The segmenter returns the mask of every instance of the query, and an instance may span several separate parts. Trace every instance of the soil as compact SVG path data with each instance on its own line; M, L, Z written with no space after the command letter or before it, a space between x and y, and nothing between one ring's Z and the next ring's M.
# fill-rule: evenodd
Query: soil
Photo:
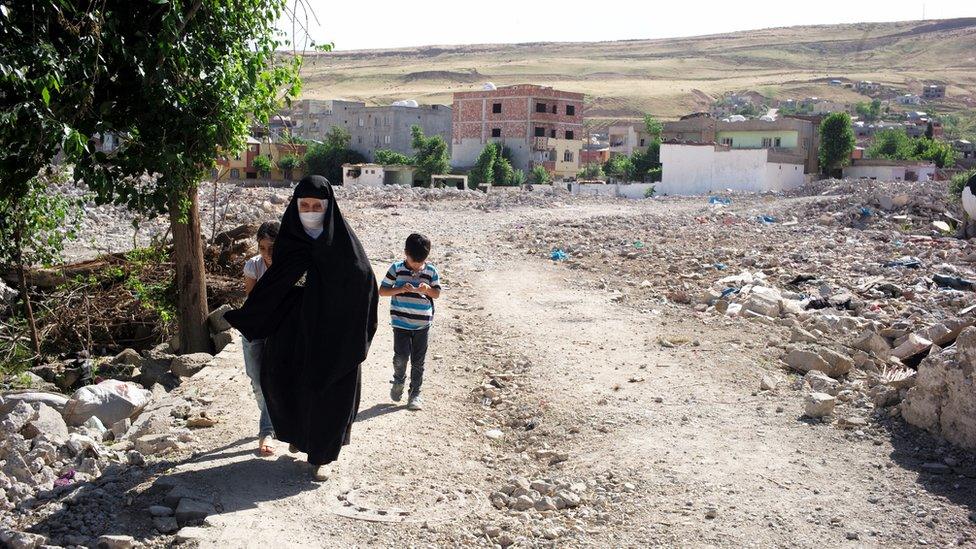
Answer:
M276 457L256 457L257 412L236 340L216 363L175 390L211 403L207 414L220 420L216 426L196 431L202 451L168 469L166 482L184 484L219 503L203 528L183 533L203 546L513 546L572 547L859 547L974 546L976 476L936 469L946 445L898 420L879 415L857 431L802 418L804 392L791 389L794 379L768 358L769 335L764 324L694 314L688 306L635 304L615 299L613 288L635 283L572 269L505 238L522 224L655 214L677 223L688 223L693 200L558 204L550 208L513 208L483 212L446 204L375 208L363 203L343 207L382 276L410 231L425 231L434 243L432 258L445 283L428 354L422 411L412 412L389 399L393 339L384 300L380 328L363 369L363 401L351 443L341 455L337 479L314 484L309 466L279 443ZM490 499L514 477L574 483L583 499L577 508L545 512L496 509ZM785 380L775 391L758 391L763 374ZM148 513L132 524L131 532L146 532ZM485 383L498 390L500 399L483 399Z

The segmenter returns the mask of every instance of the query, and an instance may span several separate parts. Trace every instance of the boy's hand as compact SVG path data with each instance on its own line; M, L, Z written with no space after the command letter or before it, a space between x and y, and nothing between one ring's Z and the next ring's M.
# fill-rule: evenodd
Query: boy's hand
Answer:
M420 293L424 295L429 295L430 289L431 291L431 286L426 283L421 283L417 289L418 293Z
M416 293L418 290L418 288L409 283L407 283L403 285L405 286L400 287L400 293Z

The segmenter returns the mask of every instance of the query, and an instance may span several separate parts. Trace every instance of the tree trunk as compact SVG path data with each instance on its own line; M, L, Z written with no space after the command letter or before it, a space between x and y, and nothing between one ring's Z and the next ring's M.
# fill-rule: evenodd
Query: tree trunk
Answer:
M21 251L22 244L22 234L19 228L14 233L15 246L16 248L16 265L18 282L24 306L25 314L27 320L35 362L39 360L41 356L39 337L29 295L24 263Z
M181 353L211 352L212 348L207 325L208 309L198 200L198 186L194 185L186 192L190 205L182 222L179 196L170 200L169 209L174 248L173 257L176 277L178 320L180 339L180 349Z

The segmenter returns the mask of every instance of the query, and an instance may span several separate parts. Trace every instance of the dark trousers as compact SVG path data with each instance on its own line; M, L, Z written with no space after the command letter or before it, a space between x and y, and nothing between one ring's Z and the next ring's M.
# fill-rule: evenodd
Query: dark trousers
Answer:
M407 362L410 361L411 366L409 396L419 395L423 379L425 358L428 346L429 327L418 330L409 330L394 328L394 354L393 363L394 369L393 384L405 384Z

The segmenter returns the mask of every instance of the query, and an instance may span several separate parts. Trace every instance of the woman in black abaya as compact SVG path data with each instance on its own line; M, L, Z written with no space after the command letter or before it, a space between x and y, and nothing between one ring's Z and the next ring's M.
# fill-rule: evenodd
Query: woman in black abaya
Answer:
M266 338L262 360L261 385L277 438L290 444L290 450L308 453L308 462L316 466L315 479L326 480L333 472L331 464L337 459L342 446L349 443L352 424L358 411L360 391L360 365L365 359L377 327L378 290L373 272L362 246L341 214L329 182L321 176L306 176L298 185L281 221L281 227L274 245L272 264L250 293L242 308L225 314L225 318L249 340Z

